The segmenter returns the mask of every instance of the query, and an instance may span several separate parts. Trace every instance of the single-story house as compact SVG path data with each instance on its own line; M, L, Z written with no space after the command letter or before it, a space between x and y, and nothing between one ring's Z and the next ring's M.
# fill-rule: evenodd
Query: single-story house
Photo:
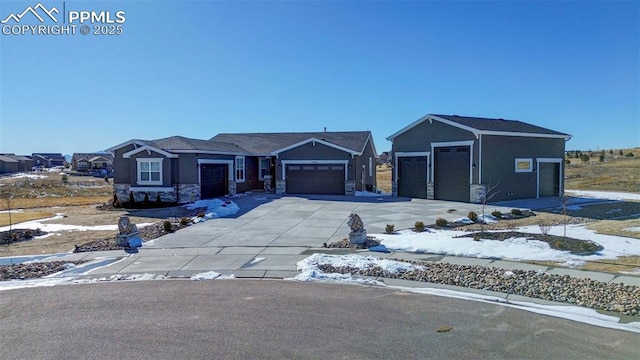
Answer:
M113 155L109 153L74 153L72 156L71 165L73 170L80 172L86 172L98 170L111 170L113 163Z
M392 193L397 196L478 203L514 199L559 196L564 192L564 162L565 142L570 139L571 135L515 120L496 119L448 115L428 114L388 137L392 144L393 167L392 182Z
M0 155L0 174L9 173L14 173L19 171L18 169L19 163L17 160L12 157L5 155Z
M153 200L159 193L163 201L186 202L261 189L279 194L337 194L354 195L356 190L376 190L376 152L370 131L349 132L261 133L232 133L220 134L208 140L194 139L176 136L155 140L143 140L133 139L108 149L114 155L114 193L123 201L127 201L131 191L138 202L146 193Z
M33 153L31 157L33 162L33 166L42 166L48 168L59 166L66 166L67 164L66 158L60 153Z
M32 161L29 157L21 155L17 155L10 153L6 153L4 154L0 154L0 173L5 173L22 172L31 171L32 166Z

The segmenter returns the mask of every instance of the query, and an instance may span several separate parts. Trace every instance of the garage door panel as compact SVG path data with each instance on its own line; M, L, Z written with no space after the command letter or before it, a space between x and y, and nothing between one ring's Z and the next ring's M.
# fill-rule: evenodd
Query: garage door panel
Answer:
M344 194L345 188L345 169L343 164L304 164L302 165L287 165L286 172L286 185L287 193L292 194Z
M227 176L228 166L225 164L201 164L200 167L201 193L201 198L206 199L227 195Z
M539 197L552 197L559 196L559 168L560 164L556 163L540 163L538 171L539 171Z
M470 184L469 180L470 166L470 149L467 145L463 147L453 147L437 148L435 152L434 189L435 195L435 199L443 200L469 202L470 198Z
M414 157L398 157L398 196L417 198L427 198L427 157L426 156Z

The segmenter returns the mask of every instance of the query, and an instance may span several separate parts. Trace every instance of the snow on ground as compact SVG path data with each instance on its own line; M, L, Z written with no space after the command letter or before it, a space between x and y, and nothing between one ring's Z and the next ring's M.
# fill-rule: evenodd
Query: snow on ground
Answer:
M627 201L627 200L640 201L640 194L632 193L619 192L597 191L568 190L564 191L568 196L595 198L602 199L616 200Z
M640 232L640 227L632 227L628 228L624 228L623 230L625 231Z
M325 273L317 267L321 264L329 264L335 267L346 266L363 269L378 266L390 272L396 272L400 270L410 270L417 265L368 256L354 255L332 255L316 253L297 263L298 270L302 272L291 280L306 281L332 281L344 283L369 284L378 285L410 292L424 294L497 304L545 315L557 317L602 327L628 331L640 333L640 322L633 322L625 324L619 323L619 318L601 314L594 310L575 306L561 305L543 305L527 302L506 300L500 297L437 288L417 288L390 286L372 279L337 273Z
M45 175L36 174L28 173L16 173L14 174L2 176L1 180L2 179L13 179L20 178L39 179L46 178L49 176Z
M210 219L233 215L237 213L240 210L237 204L232 201L223 201L219 199L209 199L207 200L199 200L193 203L189 204L183 206L189 210L194 210L200 208L207 208L205 211L204 217L194 217L193 220L195 222L205 221Z
M640 239L598 234L582 225L569 225L567 229L567 236L573 238L593 241L603 246L604 250L594 255L586 256L574 255L569 252L552 249L546 242L521 238L513 238L502 241L482 239L478 241L474 241L468 232L452 230L428 229L418 234L412 230L402 230L392 234L370 234L392 251L422 252L479 258L495 258L515 260L536 260L540 261L549 260L564 263L568 261L578 261L616 258L621 256L640 255ZM515 229L518 231L528 233L540 233L539 226L528 226ZM555 226L549 232L553 235L563 235L563 226ZM460 238L456 236L468 236Z
M62 219L66 216L63 214L58 214L53 217L35 220L14 224L10 227L13 229L33 229L31 230L39 229L46 232L51 233L65 231L117 231L118 228L117 224L111 225L101 225L87 226L79 225L59 224L47 223L45 222ZM140 223L135 225L139 228L151 225L151 223ZM9 226L0 227L0 232L9 230Z

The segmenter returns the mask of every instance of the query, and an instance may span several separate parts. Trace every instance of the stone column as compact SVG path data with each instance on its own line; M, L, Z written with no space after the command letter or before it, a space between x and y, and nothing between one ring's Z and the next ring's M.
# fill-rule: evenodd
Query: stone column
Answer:
M472 184L470 187L470 202L473 203L479 204L483 203L484 200L486 195L486 189L487 191L486 185L482 184Z
M235 180L230 180L229 183L229 188L228 186L229 191L229 195L236 195L236 184Z
M434 192L434 184L433 182L429 182L425 185L427 185L427 199L432 200L434 200L435 197Z
M393 180L395 181L392 181L392 196L398 196L398 184L397 180Z
M281 195L287 194L286 193L286 181L284 180L276 180L276 194Z
M349 195L351 196L355 195L355 181L353 180L349 180L345 181L345 195Z
M273 191L271 181L272 183L272 176L270 175L264 175L264 188L265 192L269 192Z

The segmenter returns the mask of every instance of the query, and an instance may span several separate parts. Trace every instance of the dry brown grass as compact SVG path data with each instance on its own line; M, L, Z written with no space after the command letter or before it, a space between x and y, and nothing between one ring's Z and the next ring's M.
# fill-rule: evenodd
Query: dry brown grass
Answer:
M117 230L111 231L64 231L58 232L51 236L40 239L36 239L12 244L8 246L0 247L0 256L9 256L39 254L48 254L73 251L75 245L80 245L91 241L115 237ZM117 224L118 218L123 215L129 215L125 210L99 210L93 205L86 206L70 206L62 208L52 208L34 209L23 213L40 214L58 212L64 213L66 217L58 220L48 221L48 223L91 226L98 225L113 225ZM131 221L136 224L157 222L158 219L130 216Z
M20 212L0 213L0 226L7 226L13 224L24 222L32 220L41 219L51 217L55 215L53 212L45 211L22 211Z
M387 165L378 165L376 168L376 175L377 189L383 192L388 193L392 193L392 168Z
M631 256L627 257L622 257L615 259L611 259L599 261L587 261L585 266L580 267L580 270L598 271L611 273L630 272L640 268L640 256ZM536 264L551 267L557 267L559 263L552 261L525 261L528 263Z
M640 193L640 149L626 149L622 151L625 155L630 152L634 154L634 157L630 157L620 156L618 150L615 150L613 155L605 151L605 162L599 162L599 152L594 152L594 157L590 158L589 162L585 164L580 159L570 158L571 164L566 167L566 189L611 191L630 192Z

